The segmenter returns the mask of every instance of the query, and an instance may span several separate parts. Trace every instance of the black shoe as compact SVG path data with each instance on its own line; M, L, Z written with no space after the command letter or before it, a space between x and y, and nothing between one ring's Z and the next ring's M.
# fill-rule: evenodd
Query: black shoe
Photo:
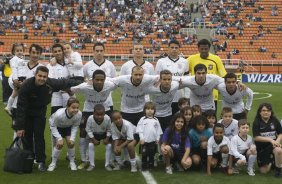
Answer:
M46 170L46 168L45 163L41 162L38 164L38 170L42 172L45 172Z

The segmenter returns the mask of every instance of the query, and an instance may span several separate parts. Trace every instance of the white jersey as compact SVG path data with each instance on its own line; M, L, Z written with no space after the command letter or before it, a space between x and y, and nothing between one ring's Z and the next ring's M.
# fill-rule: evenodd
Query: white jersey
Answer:
M23 59L19 57L15 56L9 61L10 66L12 70L12 80L17 80L19 76L18 75L19 69L23 67L22 66L26 65L27 61L26 61Z
M213 89L217 87L220 83L224 82L224 79L215 75L211 74L207 74L205 83L203 85L199 85L196 81L194 76L187 76L181 77L182 85L184 87L188 87L190 90L190 106L196 105L200 105L202 110L203 111L212 110L210 109L215 110L215 107L213 95Z
M66 65L61 65L63 64L56 63L56 65L52 66L49 63L47 66L48 70L49 68L49 72L48 76L49 78L60 79L65 79L69 77L69 73L67 68ZM52 94L51 105L52 107L57 106L66 106L66 103L70 96L69 97L68 93L61 91L57 92L53 92Z
M155 68L156 74L161 74L159 73L163 70L169 70L172 74L174 76L182 76L189 71L189 66L187 60L181 57L180 57L176 60L174 60L169 57L165 57L158 60ZM183 97L185 96L181 93L184 93L183 90L178 90L178 91L174 98L173 102L178 102L179 98Z
M126 140L130 140L128 141L134 140L134 135L136 131L136 127L130 122L124 119L121 121L123 121L122 126L120 131L115 124L116 123L112 123L111 126L112 139L115 140L121 139Z
M250 150L250 148L253 143L252 137L249 135L247 135L247 139L245 140L243 140L238 134L233 137L232 136L230 147L231 145L231 155L232 155L236 158L240 159L241 160L246 160L245 156L244 155L249 148Z
M25 76L21 76L24 77L27 79L35 76L36 71L39 66L44 66L43 64L39 63L38 64L31 68L30 68L28 64L25 67ZM17 103L18 97L17 95L12 106L13 108L17 108ZM9 77L9 84L13 89L13 82L11 77Z
M163 92L160 88L160 86L154 87L156 86L152 86L148 88L146 92L149 94L151 94L152 100L156 107L156 111L155 116L158 117L165 117L173 114L172 113L171 105L176 94L179 88L179 82L173 81L172 81L170 90L167 92Z
M84 76L89 80L93 79L92 78L93 72L99 69L104 71L106 75L106 77L112 78L116 77L116 71L115 67L111 61L105 59L103 63L99 65L93 60L87 62L83 67ZM107 102L109 106L113 106L113 103L112 96L110 95L107 100Z
M154 67L150 62L146 61L145 61L140 65L138 65L134 60L130 60L128 61L122 65L120 71L120 75L131 75L132 71L132 68L136 66L140 66L144 69L144 73L149 75L153 75L155 74Z
M222 104L222 108L224 107L228 107L232 108L232 112L235 114L242 113L244 110L245 109L249 111L251 110L251 107L253 99L253 92L250 88L246 88L246 90L240 91L238 87L238 85L236 91L232 94L231 94L228 92L227 92L225 83L220 83L222 84L218 85L218 90L222 96L223 97ZM244 105L243 98L246 97L247 97L246 105Z
M71 91L75 92L76 93L78 92L84 95L85 99L83 110L85 112L93 112L94 107L98 104L102 104L105 108L106 111L110 110L109 104L107 103L106 102L111 92L112 91L117 87L113 82L106 80L104 84L103 89L100 91L99 92L94 89L92 84L87 83L83 83L77 86L71 87Z
M224 126L224 135L230 139L230 141L232 137L238 134L238 121L236 119L232 119L231 123L230 124L226 126L222 121L224 120L222 119L221 119L216 123L222 123Z
M153 76L144 74L141 84L137 86L133 85L131 79L131 75L126 75L117 77L113 79L114 83L120 87L121 87L121 106L120 108L122 112L131 113L133 113L142 112L146 101L145 100L145 90L155 82L160 77L158 76Z
M93 60L87 62L83 67L84 76L89 80L93 79L92 78L93 72L99 69L104 71L107 77L113 78L116 77L116 71L115 67L111 61L105 59L105 61L101 64L100 65L98 64Z
M67 68L69 72L69 76L72 77L84 77L83 68L83 64L81 56L78 52L71 52L70 57L72 63L73 61L73 64L69 64L69 62L67 58L65 58Z
M107 137L110 137L111 135L111 120L109 116L107 115L104 116L104 121L99 124L94 120L94 116L92 115L90 116L89 116L87 121L86 128L87 129L85 129L88 135L88 137L92 139L94 136L95 135L102 135L106 134Z
M57 127L62 128L66 128L71 127L71 133L70 140L74 141L76 136L76 133L80 124L82 116L82 114L80 110L78 113L71 117L69 116L66 108L62 108L58 110L49 118L49 122L52 135L58 140L62 140L62 137L58 131Z
M208 143L207 150L207 154L208 156L212 156L214 154L212 153L217 153L219 152L221 147L225 145L227 145L229 149L229 155L230 153L230 141L227 137L223 136L223 138L221 142L222 143L217 144L214 138L214 136L213 136L209 138Z
M139 121L136 128L136 133L138 133L140 138L140 140L144 140L146 144L147 143L158 141L160 140L160 135L164 134L163 133L158 119L156 118L150 118L143 116Z

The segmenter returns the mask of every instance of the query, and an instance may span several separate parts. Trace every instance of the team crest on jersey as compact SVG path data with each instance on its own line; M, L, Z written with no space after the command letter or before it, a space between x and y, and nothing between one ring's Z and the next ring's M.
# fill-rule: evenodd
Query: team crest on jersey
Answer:
M274 124L272 123L271 122L270 127L273 131L275 128Z
M209 65L208 66L208 70L212 70L213 69L213 65L211 64Z
M178 67L179 70L180 68L181 70L182 66L179 62Z

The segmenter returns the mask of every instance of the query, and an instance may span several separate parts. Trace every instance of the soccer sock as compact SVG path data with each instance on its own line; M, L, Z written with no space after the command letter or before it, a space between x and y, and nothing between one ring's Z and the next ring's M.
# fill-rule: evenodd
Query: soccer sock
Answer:
M6 108L9 110L13 109L12 108L12 106L14 102L15 98L11 96L10 96L8 100Z
M56 164L57 161L60 155L61 151L62 150L58 150L55 146L53 149L52 156L52 164Z
M121 156L115 156L115 159L119 165L123 165L122 161L121 160Z
M228 159L228 154L223 153L221 154L222 158L222 161L221 166L223 167L227 167Z
M253 168L254 166L255 160L256 162L257 155L249 155L248 162L248 168Z
M124 148L124 161L128 160L127 161L129 160L129 154L127 148Z
M131 166L137 165L136 164L136 158L132 158L134 159L130 159Z
M108 166L111 158L112 150L112 145L111 144L107 144L106 146L105 159L105 166Z
M75 148L74 147L72 148L68 148L67 151L67 155L70 161L70 162L74 162L75 156Z
M80 152L81 160L82 162L86 162L86 142L85 138L80 138L79 143Z
M88 149L89 155L89 161L91 166L95 166L95 162L94 164L95 158L95 147L93 143L89 143Z

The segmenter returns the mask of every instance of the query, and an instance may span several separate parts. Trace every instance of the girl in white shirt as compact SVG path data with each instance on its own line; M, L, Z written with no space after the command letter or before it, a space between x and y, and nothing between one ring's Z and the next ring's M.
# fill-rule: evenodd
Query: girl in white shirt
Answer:
M72 50L72 46L71 43L65 43L63 47L64 47L65 61L71 78L79 80L84 81L83 66L83 64L81 56L79 53Z
M49 120L51 132L51 136L53 136L55 142L53 143L54 147L52 151L52 161L48 168L48 171L52 171L56 168L56 164L60 154L63 147L64 143L63 139L65 138L68 147L67 151L70 162L69 166L70 166L71 170L77 170L77 168L74 160L75 158L75 141L76 133L81 121L82 114L80 110L79 109L79 102L76 98L70 97L67 103L67 107L66 108L62 108L58 110L51 116Z
M16 97L17 97L18 93L18 89L25 78L21 77L18 77L18 67L25 64L23 63L25 62L23 59L24 49L24 45L21 43L14 43L12 47L12 51L11 51L14 56L9 62L12 70L12 75L11 75L9 80L10 86L13 90L12 94L11 95L8 100L7 105L5 108L5 111L11 116L12 116L11 109L12 111L12 106Z

